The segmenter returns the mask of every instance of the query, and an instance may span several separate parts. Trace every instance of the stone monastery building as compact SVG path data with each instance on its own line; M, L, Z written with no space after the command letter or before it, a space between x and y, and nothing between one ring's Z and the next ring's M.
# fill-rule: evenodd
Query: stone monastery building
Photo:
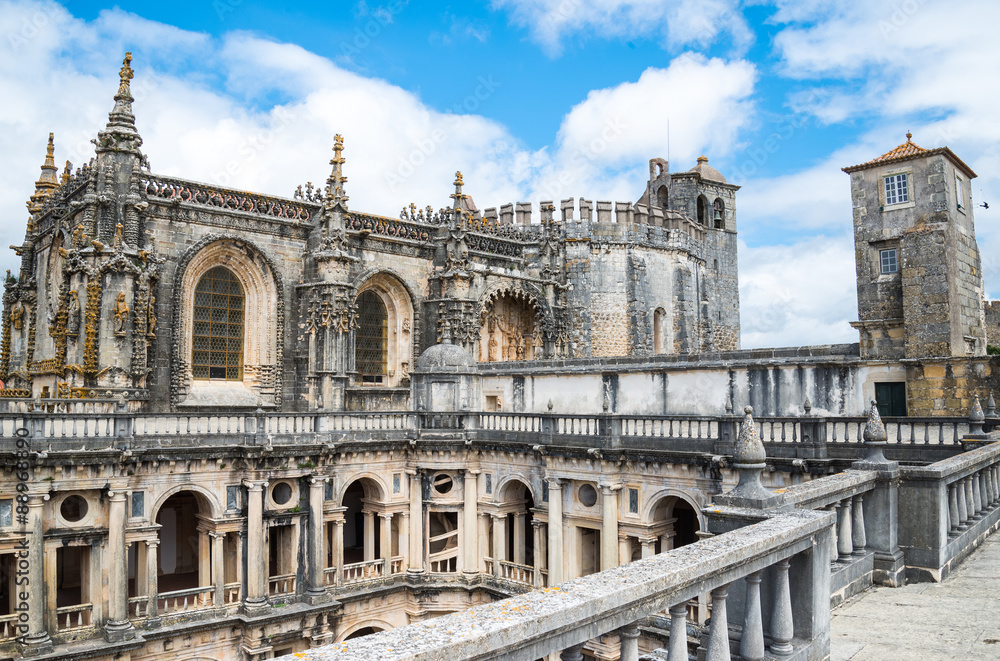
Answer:
M0 658L255 661L308 652L307 658L550 659L729 658L782 657L820 660L829 654L829 606L871 585L940 579L1000 522L1000 443L991 443L995 407L979 405L999 383L987 347L986 310L970 192L975 173L948 148L922 149L911 140L869 162L849 167L857 264L860 344L740 351L736 187L702 157L687 171L652 158L647 185L634 201L562 200L479 209L458 172L446 208L405 206L397 219L350 209L344 139L336 135L327 185L299 187L291 199L231 190L152 173L133 114L131 54L90 163L58 173L52 134L29 210L19 272L5 278L0 354Z

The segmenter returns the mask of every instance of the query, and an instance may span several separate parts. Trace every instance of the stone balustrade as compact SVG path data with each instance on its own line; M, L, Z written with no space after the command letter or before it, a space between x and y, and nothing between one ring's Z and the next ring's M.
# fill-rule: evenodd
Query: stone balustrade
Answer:
M671 608L674 632L671 658L687 659L686 619L688 600L704 592L712 593L713 613L705 648L708 661L730 660L732 634L738 632L736 645L746 659L763 658L765 651L782 656L801 653L801 658L820 658L828 645L829 607L828 539L835 517L824 511L795 510L778 512L763 521L681 548L585 577L407 627L299 654L296 659L351 661L355 659L471 659L478 658L535 659L563 649L563 659L581 658L575 655L588 640L605 633L624 631L623 659L638 659L636 621ZM746 593L739 598L729 598L736 590Z

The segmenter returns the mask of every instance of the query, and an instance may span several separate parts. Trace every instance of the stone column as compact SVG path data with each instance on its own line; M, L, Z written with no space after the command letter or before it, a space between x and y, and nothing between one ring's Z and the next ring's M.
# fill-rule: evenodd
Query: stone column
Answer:
M217 608L225 605L225 595L224 597L225 583L224 548L225 533L217 532L209 532L209 536L211 540L212 554L211 573L215 589L214 604Z
M583 656L582 651L586 643L582 643L566 649L560 655L560 661L583 661Z
M492 550L489 546L489 536L491 515L484 512L479 512L479 537L482 545L478 557L479 573L486 574L486 566L485 557L492 555Z
M479 570L479 536L477 530L478 478L479 470L470 470L465 473L464 480L464 505L463 509L464 531L464 562L463 572L467 574L476 574Z
M623 534L619 534L619 565L622 566L629 563L631 560L631 544L628 536Z
M146 540L146 561L147 565L146 569L147 583L147 626L158 626L159 622L158 613L158 550L159 540Z
M533 559L533 584L536 589L543 586L542 576L543 564L542 541L543 537L542 532L542 522L533 518L531 523L533 531L533 548L534 552Z
M247 614L254 615L267 609L265 565L266 559L264 555L263 490L267 486L267 482L256 481L245 483L248 489L247 526L247 578L246 593L244 601L244 610Z
M549 479L549 520L548 525L549 547L548 578L549 587L563 582L563 532L562 493L561 484L559 478Z
M639 661L639 656L638 640L639 636L639 628L635 623L621 628L618 632L620 640L620 652L619 661Z
M642 552L641 557L644 559L655 555L655 545L656 537L652 538L645 538L640 540L641 544Z
M410 508L409 516L410 520L409 546L410 554L408 572L423 573L423 551L424 547L423 530L422 475L417 471L407 473L410 475L409 486Z
M371 510L363 510L364 524L364 550L363 561L369 562L375 559L374 554L375 535L374 514Z
M329 600L329 596L326 590L324 571L325 565L324 542L324 507L326 478L318 475L308 477L309 489L309 501L310 511L308 541L308 584L306 592L306 600L311 604L315 605Z
M495 577L501 577L501 569L500 562L505 559L506 533L505 529L506 515L493 514L493 547L492 551L493 559L493 573Z
M108 492L110 502L109 513L108 552L109 558L108 577L109 617L105 629L105 638L110 642L118 642L134 638L134 630L128 616L127 561L127 550L125 542L125 515L127 495L124 490L113 490Z
M671 530L660 536L661 548L661 552L665 552L673 549L673 540L676 536L676 532L673 530Z
M526 551L525 518L525 513L519 512L514 514L513 519L513 556L512 561L521 565L525 564Z
M345 520L342 518L335 521L335 527L336 529L334 543L335 544L334 551L335 564L334 581L335 586L343 583L344 560L344 532Z
M406 571L408 566L409 550L409 516L408 512L401 512L397 514L399 518L397 525L398 541L398 551L402 559L401 566L401 571Z
M601 485L602 517L601 548L601 571L618 566L618 550L617 546L618 534L618 510L616 493L611 485Z
M388 577L391 573L392 552L391 541L392 532L391 523L393 514L383 512L378 515L381 522L381 538L380 545L381 557L384 562L384 575Z
M29 494L27 498L28 518L28 533L26 558L22 549L18 553L18 562L19 568L23 566L23 561L27 559L28 595L27 603L29 608L28 631L21 650L24 656L37 656L52 652L53 645L45 627L45 600L43 560L44 550L42 509L45 501L49 500L48 494Z

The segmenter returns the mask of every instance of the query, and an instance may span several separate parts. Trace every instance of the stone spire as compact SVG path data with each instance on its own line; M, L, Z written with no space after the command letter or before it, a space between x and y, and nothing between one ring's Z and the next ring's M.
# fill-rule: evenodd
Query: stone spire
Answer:
M739 484L727 495L749 499L769 499L774 495L762 486L760 478L761 473L766 466L766 452L752 416L753 408L747 405L744 410L745 414L739 434L733 450L733 465L739 472Z
M134 99L131 94L130 81L135 76L131 66L132 54L127 52L119 73L120 83L118 90L114 97L115 103L113 110L109 114L109 120L104 130L99 133L95 142L97 153L108 152L128 152L138 155L142 140L136 129L132 106Z
M49 133L45 160L41 168L41 174L36 183L35 192L27 203L28 211L33 214L40 210L46 198L53 194L60 186L57 176L58 170L54 161L54 133Z
M464 183L462 173L458 170L455 174L455 182L454 180L455 192L451 196L454 201L453 205L453 209L458 210L462 208L462 201L466 198L462 191Z
M347 177L343 175L343 165L346 161L342 154L344 148L342 135L336 134L334 137L334 157L329 161L332 168L331 174L327 180L326 197L328 207L340 206L343 210L347 210L347 202L349 198L344 189L344 185L347 181Z
M978 437L984 437L983 426L986 419L977 393L974 397L974 401L969 414L969 423L970 425L969 436Z

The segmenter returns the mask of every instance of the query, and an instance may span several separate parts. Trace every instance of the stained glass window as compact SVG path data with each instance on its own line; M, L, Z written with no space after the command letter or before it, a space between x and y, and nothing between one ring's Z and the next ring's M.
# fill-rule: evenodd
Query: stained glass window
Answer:
M366 291L359 295L357 302L359 315L356 339L355 356L356 368L363 383L382 383L386 374L387 358L387 310L380 297L372 291Z
M192 366L194 379L215 379L242 380L244 325L244 297L243 288L230 270L220 266L210 270L199 280L195 293L192 351Z

